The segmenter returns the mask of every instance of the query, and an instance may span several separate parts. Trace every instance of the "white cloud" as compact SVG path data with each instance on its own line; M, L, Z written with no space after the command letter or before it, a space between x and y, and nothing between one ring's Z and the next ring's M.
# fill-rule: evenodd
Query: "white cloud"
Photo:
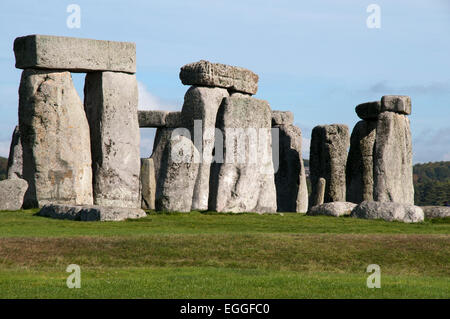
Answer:
M138 89L139 95L138 110L152 110L175 111L179 111L180 109L179 107L172 104L164 101L151 93L142 82L138 81Z
M429 129L425 130L416 136L413 140L413 155L414 163L420 163L440 161L445 161L450 160L449 146L450 144L450 127L442 127L444 128Z
M0 141L0 156L2 157L6 157L6 159L9 155L10 144L10 140L2 140L4 141Z
M310 145L311 139L309 138L302 137L302 155L304 159L309 159L310 153Z

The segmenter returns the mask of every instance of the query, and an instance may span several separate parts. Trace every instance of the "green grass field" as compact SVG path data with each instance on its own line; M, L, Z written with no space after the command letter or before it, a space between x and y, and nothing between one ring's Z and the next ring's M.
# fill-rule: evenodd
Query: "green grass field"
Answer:
M14 212L0 212L0 298L450 298L450 219L434 220L416 224L328 217L311 217L298 214L277 214L273 215L200 213L178 214L164 214L150 213L146 218L121 222L79 222L50 219L33 215L37 210ZM66 285L67 274L66 268L70 263L81 266L81 289L69 289ZM378 264L381 268L381 289L369 289L366 285L368 264Z

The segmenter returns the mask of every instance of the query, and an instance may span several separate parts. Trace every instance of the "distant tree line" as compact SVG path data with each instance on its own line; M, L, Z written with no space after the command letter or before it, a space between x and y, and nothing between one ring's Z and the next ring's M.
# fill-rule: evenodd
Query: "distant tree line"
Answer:
M8 160L6 158L0 157L0 180L3 180L7 178L7 162Z
M431 205L450 205L450 161L445 162L433 162L414 165L413 170L415 194L415 203L420 206Z

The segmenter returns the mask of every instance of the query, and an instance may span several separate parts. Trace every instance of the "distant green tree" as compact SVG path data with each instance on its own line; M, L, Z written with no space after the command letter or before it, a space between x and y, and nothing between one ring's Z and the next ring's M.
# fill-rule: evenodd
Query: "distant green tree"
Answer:
M8 160L6 158L0 157L0 180L3 180L7 178L7 162Z

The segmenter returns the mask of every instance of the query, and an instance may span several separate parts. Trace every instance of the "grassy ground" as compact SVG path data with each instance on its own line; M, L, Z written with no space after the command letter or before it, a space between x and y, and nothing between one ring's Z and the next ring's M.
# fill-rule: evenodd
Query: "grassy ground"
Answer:
M403 223L328 217L310 217L297 214L272 215L195 213L185 214L150 214L144 219L121 222L79 222L56 220L35 216L35 211L0 212L0 298L201 298L450 298L450 219L444 219L409 225ZM65 268L70 264L81 266L82 289L67 289ZM377 263L381 268L381 289L367 289L366 284L366 266Z

